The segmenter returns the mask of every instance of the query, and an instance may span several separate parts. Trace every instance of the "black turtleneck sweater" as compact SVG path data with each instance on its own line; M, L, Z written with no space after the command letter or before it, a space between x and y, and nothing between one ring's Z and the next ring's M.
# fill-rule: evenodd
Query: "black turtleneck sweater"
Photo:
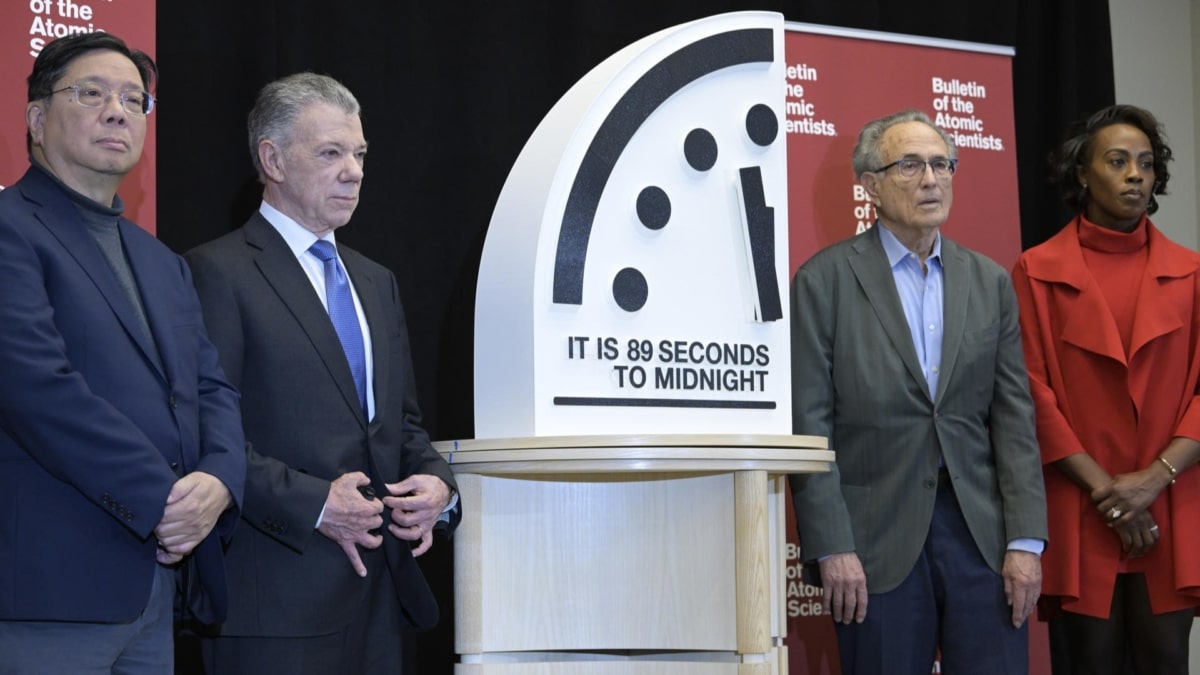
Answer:
M115 196L112 205L104 205L70 188L51 172L31 158L31 164L51 178L68 196L113 272L118 284L129 299L139 326L150 345L157 349L152 333L149 327L141 297L123 246L118 224L125 207L119 196ZM151 357L158 359L156 353Z

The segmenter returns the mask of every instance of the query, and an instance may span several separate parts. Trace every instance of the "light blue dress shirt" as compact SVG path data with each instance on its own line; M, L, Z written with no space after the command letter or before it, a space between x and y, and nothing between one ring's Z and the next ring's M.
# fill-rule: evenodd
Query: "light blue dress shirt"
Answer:
M939 380L943 338L943 320L944 277L941 259L941 238L939 233L923 268L918 256L904 246L892 232L877 223L880 230L880 238L888 260L921 368L928 386L930 399L935 399ZM1009 542L1008 549L1027 551L1040 555L1044 549L1044 541L1028 538L1018 538Z
M920 365L926 380L931 401L936 395L940 371L943 337L943 269L940 257L941 249L940 233L936 239L924 269L917 255L908 249L885 227L877 225L880 229L880 236L893 276Z

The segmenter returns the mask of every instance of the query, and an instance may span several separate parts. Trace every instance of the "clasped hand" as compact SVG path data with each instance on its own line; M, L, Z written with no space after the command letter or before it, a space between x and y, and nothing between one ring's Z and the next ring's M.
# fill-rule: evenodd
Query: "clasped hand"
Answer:
M153 531L158 543L156 558L159 563L169 565L177 563L207 537L224 511L233 501L228 489L221 480L206 472L196 471L182 477L175 482L168 495L162 519Z
M1091 496L1101 516L1120 538L1123 552L1130 557L1138 557L1146 554L1160 537L1159 528L1147 510L1163 489L1153 472L1146 471L1118 474L1109 484L1092 491Z
M448 504L451 497L449 486L438 477L424 474L415 474L399 482L385 485L391 496L384 497L383 502L391 511L391 522L388 530L399 539L420 543L412 550L413 556L418 556L429 550L432 544L432 531L439 517Z
M438 477L427 475L413 475L400 482L385 485L390 494L381 500L377 498L366 499L358 488L370 485L369 477L360 472L353 472L340 477L332 483L319 529L322 534L339 544L357 574L364 578L368 572L356 547L374 549L382 545L383 535L373 533L384 524L382 515L385 505L392 510L389 531L400 540L420 543L412 552L414 556L419 556L431 547L433 526L450 499L450 488Z
M343 475L331 483L318 531L339 545L347 557L358 576L364 577L368 574L356 546L374 550L382 544L382 535L371 533L382 526L383 503L378 499L367 499L358 489L371 483L369 479L363 472L354 472Z

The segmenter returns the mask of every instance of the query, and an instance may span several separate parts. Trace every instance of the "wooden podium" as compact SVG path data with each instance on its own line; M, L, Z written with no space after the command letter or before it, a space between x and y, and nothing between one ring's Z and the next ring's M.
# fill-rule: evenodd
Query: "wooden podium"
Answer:
M436 443L455 470L465 513L455 536L456 675L785 675L784 553L786 473L828 471L834 457L823 437L772 435L633 435L488 439Z

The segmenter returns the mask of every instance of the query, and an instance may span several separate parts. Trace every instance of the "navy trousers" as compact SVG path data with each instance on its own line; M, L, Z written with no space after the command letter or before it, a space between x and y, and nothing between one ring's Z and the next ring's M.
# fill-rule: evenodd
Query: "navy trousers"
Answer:
M843 675L929 675L940 647L942 660L941 672L956 675L1025 675L1028 671L1028 650L1027 623L1017 630L1011 623L1011 609L1007 604L1002 577L988 566L973 540L948 480L938 491L933 519L921 554L907 578L898 587L886 593L870 594L864 623L836 624Z
M69 673L73 675L172 675L174 664L173 633L173 603L175 591L175 569L158 565L147 606L140 616L128 623L118 624L55 622L0 622L0 675L35 675L45 673Z

